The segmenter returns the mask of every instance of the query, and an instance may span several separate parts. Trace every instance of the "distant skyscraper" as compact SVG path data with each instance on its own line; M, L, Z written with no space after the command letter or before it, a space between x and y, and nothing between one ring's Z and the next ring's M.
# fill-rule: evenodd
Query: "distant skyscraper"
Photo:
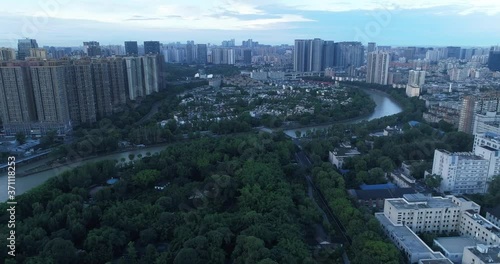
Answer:
M87 42L83 42L84 50L87 55L87 56L91 57L100 56L102 55L101 46L100 48L99 42L95 41L91 41Z
M8 48L0 48L0 61L4 61L15 60L16 58L16 54L14 49Z
M411 60L415 59L416 49L416 47L407 47L404 51L403 57L404 56L407 60Z
M250 50L244 50L243 53L243 62L246 64L251 64L252 62L252 51Z
M367 77L366 79L367 83L374 83L383 85L387 85L388 81L389 66L390 60L390 54L383 52L373 52L368 54L367 65Z
M208 54L207 49L207 45L205 44L198 44L196 45L197 51L197 60L198 64L207 64L207 58Z
M44 134L50 130L54 130L58 132L58 134L64 134L71 130L70 112L68 101L65 77L65 66L52 62L48 64L40 66L31 66L30 71L31 75L38 121L38 128L41 134Z
M125 55L130 56L135 56L139 55L138 45L137 41L125 41Z
M489 54L488 64L488 68L492 71L500 71L500 50L496 50L496 52L493 47Z
M448 46L450 47L446 47L446 50L447 58L453 58L460 59L461 52L461 48L460 47L456 47Z
M18 131L30 135L31 123L34 122L36 117L33 91L27 67L15 66L8 66L4 67L0 67L0 112L6 135L15 135Z
M192 64L192 63L196 62L196 52L195 45L190 43L186 45L186 61L188 64Z
M160 47L160 42L158 41L145 41L144 44L144 53L147 54L161 54Z
M376 49L376 43L374 42L370 42L368 43L367 52L369 53L374 52Z
M18 56L17 56L19 60L24 60L25 58L30 56L30 49L34 48L38 48L38 45L35 39L21 39L19 40L18 41Z

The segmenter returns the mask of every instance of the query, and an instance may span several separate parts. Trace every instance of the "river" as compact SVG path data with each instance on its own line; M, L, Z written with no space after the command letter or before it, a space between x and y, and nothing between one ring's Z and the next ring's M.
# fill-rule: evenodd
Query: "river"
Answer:
M129 154L135 154L135 160L140 153L144 158L148 152L151 154L157 153L166 148L167 144L160 146L142 148L120 153L116 153L84 160L41 172L21 177L17 177L15 180L15 189L16 195L20 195L30 190L31 189L40 185L50 178L66 171L90 162L96 162L104 160L118 160L120 163L122 158L125 158L125 162L129 162ZM0 202L3 202L7 200L7 173L3 172L0 176ZM22 172L43 164L44 161L40 162L37 162L17 168L17 172L21 173Z
M403 111L403 110L399 104L385 93L380 91L368 89L363 89L363 91L369 95L373 100L377 104L372 114L368 116L363 117L350 120L346 122L339 122L350 124L358 123L364 121L368 121L383 117L397 114ZM305 135L307 131L315 131L325 129L330 127L336 123L324 125L315 126L293 129L286 130L283 132L292 138L296 138L296 131L301 131L302 135Z
M63 172L89 162L95 162L105 160L118 160L120 163L122 158L129 160L129 154L133 154L137 157L138 154L145 156L148 151L152 154L162 151L167 145L165 145L138 149L120 153L111 154L104 156L93 158L52 169L37 173L32 174L22 177L18 177L15 181L16 195L21 195L29 190L42 184L48 179ZM355 123L367 120L372 120L374 119L392 115L402 112L402 109L397 102L392 99L385 93L374 90L369 90L365 89L364 91L375 101L376 105L374 112L369 116L349 121L348 123ZM7 173L5 172L0 174L0 202L3 202L7 200ZM297 137L294 131L298 130L305 134L307 130L313 130L324 129L329 127L333 124L328 125L318 126L297 129L285 130L286 134L293 138ZM19 173L42 164L34 162L36 163L26 165L17 169Z

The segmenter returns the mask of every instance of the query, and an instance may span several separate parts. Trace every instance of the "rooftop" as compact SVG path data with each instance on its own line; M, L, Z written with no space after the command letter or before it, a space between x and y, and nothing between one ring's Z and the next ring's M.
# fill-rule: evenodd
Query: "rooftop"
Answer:
M386 216L382 213L376 213L375 216L382 225L399 240L408 251L414 253L427 253L431 254L433 253L431 249L413 232L406 226L394 226Z
M500 247L496 246L497 247L488 247L483 245L479 245L475 247L472 247L466 248L479 258L485 263L490 263L494 264L496 263L500 263L500 256L499 258L500 251ZM484 253L477 249L481 246L483 248L487 248L487 251Z
M406 194L403 198L393 199L387 200L391 205L398 209L410 209L408 210L415 209L436 208L459 207L452 200L451 198L447 197L446 198L440 197L428 197L421 194Z
M425 264L453 264L453 262L448 259L431 259L429 260L421 260L420 263Z
M465 237L442 237L434 239L434 243L439 246L449 254L462 254L465 247L472 247L477 245L478 241L471 238Z

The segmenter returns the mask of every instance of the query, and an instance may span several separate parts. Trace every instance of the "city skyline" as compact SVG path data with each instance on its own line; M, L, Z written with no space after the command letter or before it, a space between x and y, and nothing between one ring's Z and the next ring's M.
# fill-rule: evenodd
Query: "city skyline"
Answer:
M41 45L58 46L79 46L84 41L92 39L98 40L102 45L115 44L123 45L124 41L134 39L141 40L157 40L163 43L194 39L196 43L212 43L219 44L222 40L236 38L239 45L244 40L251 38L266 44L293 44L294 39L322 38L337 41L361 41L365 45L369 42L376 42L380 45L443 46L449 45L472 46L489 46L498 44L494 36L500 34L500 29L494 26L500 18L500 4L490 1L474 1L450 0L437 3L426 1L417 3L410 1L387 1L384 5L371 0L364 0L355 4L336 1L327 3L317 0L302 2L296 0L288 1L275 0L271 2L258 0L251 3L239 0L211 1L207 2L192 0L182 3L154 0L145 5L140 1L108 1L104 3L93 0L74 2L66 0L31 2L24 0L10 5L8 11L1 11L0 21L8 27L0 28L0 46L14 47L18 39L27 37L37 39Z

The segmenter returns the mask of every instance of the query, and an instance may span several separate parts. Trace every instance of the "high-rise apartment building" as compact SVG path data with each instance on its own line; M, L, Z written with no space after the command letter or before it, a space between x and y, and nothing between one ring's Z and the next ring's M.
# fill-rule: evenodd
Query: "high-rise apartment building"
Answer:
M96 110L96 114L98 119L100 119L111 115L113 111L111 86L110 69L107 60L97 60L92 62L91 66L92 74L92 79L94 90Z
M84 50L85 53L90 57L101 56L102 54L101 48L99 42L95 41L90 41L86 42L83 42Z
M142 57L142 61L144 78L144 95L149 95L155 92L159 92L159 55L147 55Z
M112 100L111 100L114 107L117 107L125 104L127 99L127 84L125 62L124 58L118 57L113 58L108 58L110 76L111 92Z
M45 49L39 48L32 48L31 50L30 48L30 53L29 57L40 59L47 59L47 51Z
M410 70L409 72L408 85L411 85L421 87L425 84L426 71L422 71Z
M317 39L299 40L295 40L294 55L294 71L303 72L319 72L324 70L326 64L333 64L332 60L334 56L334 45L332 41L324 41L320 39L316 38Z
M387 85L388 81L389 66L390 60L390 55L385 52L373 52L368 54L367 63L367 72L366 83L372 83L384 85Z
M128 56L138 56L139 54L138 44L137 41L125 41L125 55Z
M362 66L364 62L364 46L359 42L336 42L335 45L335 67L337 67L345 70L349 68L358 68Z
M414 60L415 58L416 51L416 47L408 47L404 50L403 55L406 59L407 60Z
M37 122L34 126L34 130L40 130L35 134L44 134L51 130L55 131L59 134L64 134L71 130L72 126L70 116L65 77L65 66L57 62L48 62L43 64L35 66L30 66L30 71L37 115Z
M126 57L125 60L127 78L128 82L127 82L129 98L131 100L136 100L136 98L144 96L144 79L142 63L142 59L139 57Z
M14 49L8 48L0 48L0 61L6 61L15 60L16 58L16 54Z
M323 63L322 70L324 70L328 68L331 68L335 66L335 45L334 41L324 41L323 52Z
M146 55L149 54L161 54L160 46L160 42L158 41L145 41L144 44L144 52Z
M34 106L34 99L33 90L28 68L20 65L5 65L0 67L0 106L1 116L6 135L14 135L18 132L22 132L30 135L31 125L36 119L36 112Z
M84 62L79 62L72 65L75 71L75 78L76 92L78 100L79 112L79 123L87 123L91 124L97 121L97 108L96 97L94 87L92 71L92 66L90 62L82 61Z
M474 117L476 113L496 112L500 112L500 94L496 93L488 93L478 96L465 96L462 101L462 104L460 112L459 125L458 130L465 133L472 134L473 128Z
M308 68L309 58L308 60L309 50L309 40L295 40L294 53L294 71L299 72L306 72Z
M22 39L18 40L18 52L17 56L18 60L24 60L25 58L30 56L30 49L34 48L38 48L38 45L36 40L34 39Z

